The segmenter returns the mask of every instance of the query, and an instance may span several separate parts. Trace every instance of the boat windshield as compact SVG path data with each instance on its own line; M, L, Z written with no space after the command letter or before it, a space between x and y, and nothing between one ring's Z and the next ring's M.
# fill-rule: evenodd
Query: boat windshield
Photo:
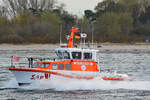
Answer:
M72 52L72 58L75 59L81 59L81 52Z
M61 59L63 58L63 54L59 49L56 53L56 54L60 60Z
M64 53L63 51L63 55L64 59L70 59L70 55L69 52L65 51Z
M84 53L84 59L92 59L92 53Z
M60 51L59 49L56 53L59 59L70 59L70 56L69 52L65 51Z

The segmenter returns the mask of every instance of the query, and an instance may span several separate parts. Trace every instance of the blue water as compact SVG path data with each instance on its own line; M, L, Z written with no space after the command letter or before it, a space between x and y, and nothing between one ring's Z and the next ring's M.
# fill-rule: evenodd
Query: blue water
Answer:
M70 80L58 79L51 81L40 81L29 86L23 87L19 87L16 82L13 75L8 69L10 65L10 58L12 55L21 56L26 56L30 57L32 56L37 57L41 56L46 57L50 56L55 57L55 55L54 55L48 51L35 51L37 52L26 51L26 50L21 52L13 51L11 53L11 51L3 53L0 52L0 100L63 100L116 100L150 100L150 54L148 53L137 53L131 52L133 53L110 53L106 52L100 53L97 55L100 60L100 65L102 70L107 71L116 71L119 73L127 74L131 77L134 78L134 81L115 82L99 80Z

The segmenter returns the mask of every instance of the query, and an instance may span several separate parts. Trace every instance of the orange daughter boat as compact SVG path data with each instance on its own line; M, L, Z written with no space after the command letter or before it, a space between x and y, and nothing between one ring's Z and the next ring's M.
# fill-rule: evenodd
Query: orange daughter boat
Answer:
M66 45L62 45L58 48L56 50L57 59L49 58L28 58L28 65L24 66L15 66L14 62L19 62L19 59L21 58L14 56L12 57L12 61L11 68L8 69L11 71L12 71L17 81L19 86L24 85L30 84L35 81L44 79L47 80L53 80L54 78L58 78L62 77L76 79L86 79L90 80L91 79L110 80L132 80L132 78L129 78L128 75L124 74L110 73L106 73L102 72L98 62L96 58L97 52L98 50L82 48L78 48L74 46L73 41L76 33L80 31L75 27L74 26L71 30L71 33L67 40L68 40L68 44ZM86 34L83 34L83 37L86 37Z

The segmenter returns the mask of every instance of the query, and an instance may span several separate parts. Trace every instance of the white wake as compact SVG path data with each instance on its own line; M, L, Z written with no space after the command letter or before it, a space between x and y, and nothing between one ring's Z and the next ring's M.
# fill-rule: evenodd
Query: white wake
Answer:
M108 81L96 79L90 80L86 80L70 79L63 78L61 79L46 80L42 80L36 81L32 84L28 86L19 87L17 84L17 83L14 79L9 82L5 87L6 88L15 88L32 89L30 90L37 89L41 89L39 90L48 89L53 89L57 91L61 91L76 90L107 90L118 89L122 89L139 90L150 90L150 81Z

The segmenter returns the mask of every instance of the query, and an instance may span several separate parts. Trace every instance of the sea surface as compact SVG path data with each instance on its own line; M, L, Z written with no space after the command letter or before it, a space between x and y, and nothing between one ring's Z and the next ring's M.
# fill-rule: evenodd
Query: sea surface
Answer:
M10 61L11 56L32 57L56 57L56 55L50 51L44 51L44 47L43 50L29 50L25 49L25 50L22 49L18 51L16 50L0 51L0 100L150 100L150 53L140 52L119 52L121 53L113 52L106 52L98 53L97 57L98 57L100 63L101 69L101 70L109 72L115 72L125 74L127 74L135 80L132 81L107 81L95 79L93 80L80 80L66 79L65 81L60 79L53 80L47 81L40 81L29 86L21 87L18 86L16 81L13 75L8 69L10 66Z

